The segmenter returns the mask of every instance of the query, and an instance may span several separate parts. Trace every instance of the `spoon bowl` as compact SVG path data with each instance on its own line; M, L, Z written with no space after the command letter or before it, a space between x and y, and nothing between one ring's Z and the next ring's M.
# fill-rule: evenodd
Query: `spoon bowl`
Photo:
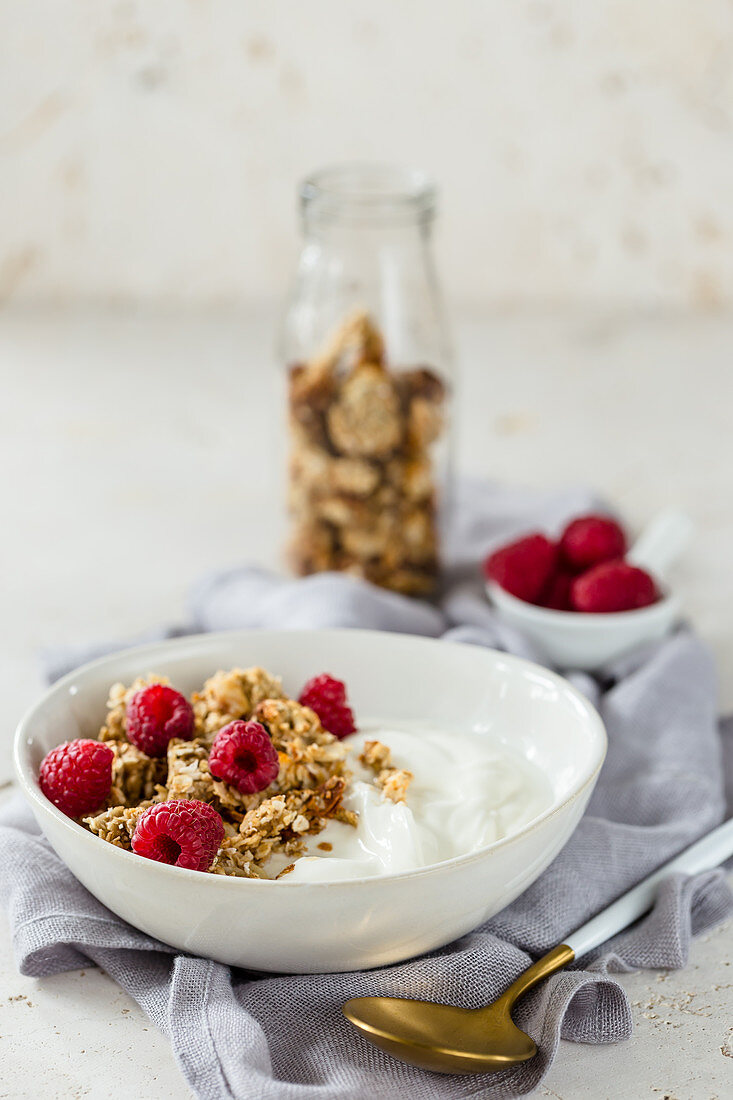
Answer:
M348 1001L343 1008L344 1014L375 1046L409 1064L435 1072L462 1074L494 1072L531 1058L538 1052L535 1042L512 1022L507 1003L502 998L489 1008L470 1009L392 997L360 997Z
M500 997L490 1005L475 1010L417 1000L383 996L354 998L343 1006L344 1014L374 1045L405 1062L436 1072L459 1074L491 1073L528 1060L538 1052L534 1040L514 1025L510 1010L521 995L549 975L573 960L576 955L570 946L563 943L541 958L520 975Z

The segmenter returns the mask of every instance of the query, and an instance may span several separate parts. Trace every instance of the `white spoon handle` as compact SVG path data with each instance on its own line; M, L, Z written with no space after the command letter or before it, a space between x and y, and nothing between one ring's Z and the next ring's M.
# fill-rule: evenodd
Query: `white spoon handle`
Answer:
M577 959L627 927L652 907L656 897L658 884L672 873L679 872L694 874L717 867L733 854L733 818L731 818L652 874L619 898L603 911L569 936L564 942L573 950Z
M662 580L666 580L666 573L669 567L686 548L690 541L693 530L692 520L684 512L669 510L658 515L644 530L630 550L627 556L632 563L645 569Z

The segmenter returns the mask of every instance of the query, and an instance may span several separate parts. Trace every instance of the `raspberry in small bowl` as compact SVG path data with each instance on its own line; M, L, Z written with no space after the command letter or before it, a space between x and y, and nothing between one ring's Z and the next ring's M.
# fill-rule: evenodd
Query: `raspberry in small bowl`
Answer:
M542 532L534 531L494 550L483 563L488 598L506 621L524 633L548 662L558 668L594 671L639 647L659 640L672 630L680 615L680 602L660 578L689 541L692 524L682 513L666 512L653 521L627 553L627 536L617 521L597 514L573 518L556 542Z

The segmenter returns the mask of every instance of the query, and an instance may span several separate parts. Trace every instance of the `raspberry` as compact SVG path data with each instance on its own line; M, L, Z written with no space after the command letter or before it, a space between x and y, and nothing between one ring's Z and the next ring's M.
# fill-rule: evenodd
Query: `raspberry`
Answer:
M341 740L356 731L353 713L348 704L345 684L326 673L311 678L303 688L299 698L301 705L311 708L318 716L325 729Z
M648 606L658 600L659 595L654 579L645 571L622 560L615 560L597 565L573 581L571 588L571 601L575 610L585 612L619 612Z
M213 776L230 784L242 793L249 794L264 790L277 778L279 770L279 758L267 732L261 724L255 721L236 720L221 729L215 736L209 756L209 767Z
M169 741L174 738L189 740L194 732L194 714L191 706L184 696L170 687L160 684L153 684L135 693L127 704L127 735L130 742L150 757L159 757L166 754Z
M487 577L518 598L528 602L535 602L540 596L555 569L557 558L557 546L541 533L533 533L500 548L487 557L484 563L484 572Z
M570 590L574 575L566 571L560 570L553 575L543 590L538 601L539 606L549 609L571 611L572 607L570 596Z
M599 563L623 557L626 550L626 538L623 530L618 523L607 517L595 515L587 515L573 520L566 528L560 540L560 553L568 567L575 572L582 572Z
M112 766L114 755L108 744L88 739L77 739L60 745L45 755L39 770L39 785L45 796L64 813L71 817L77 817L96 811L108 798L112 784Z
M152 805L139 816L132 840L133 851L146 858L176 866L201 871L208 871L224 838L224 826L221 817L209 804L195 800L173 800Z

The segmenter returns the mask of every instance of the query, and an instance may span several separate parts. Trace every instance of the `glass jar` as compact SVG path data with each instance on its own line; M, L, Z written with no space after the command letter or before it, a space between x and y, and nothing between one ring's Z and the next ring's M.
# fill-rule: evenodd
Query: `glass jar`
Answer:
M287 370L289 445L290 564L299 575L338 569L407 595L429 595L434 591L439 575L441 525L447 503L450 472L451 353L430 247L436 191L424 175L390 166L354 164L317 171L301 185L300 198L304 243L284 325L283 352Z

